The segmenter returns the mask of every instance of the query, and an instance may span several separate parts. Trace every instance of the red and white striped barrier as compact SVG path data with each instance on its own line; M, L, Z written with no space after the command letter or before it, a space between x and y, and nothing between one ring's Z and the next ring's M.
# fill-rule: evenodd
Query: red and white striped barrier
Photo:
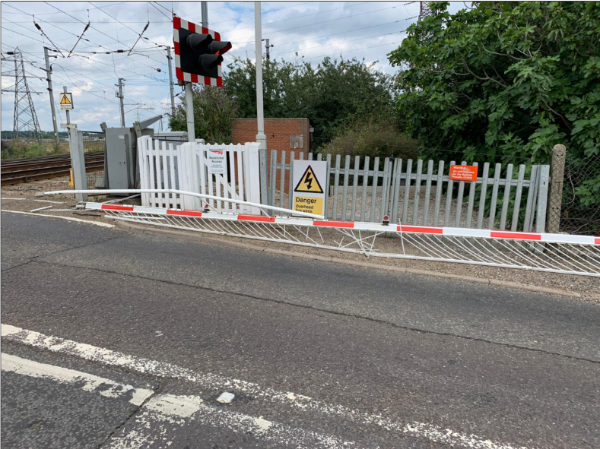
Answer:
M173 189L127 189L115 190L56 191L44 194L85 193L89 194L134 193L168 193L242 204L258 208L265 215L238 214L207 210L186 210L105 203L88 202L82 205L85 209L102 210L114 219L144 224L201 232L364 254L368 256L415 259L533 270L600 277L600 237L556 234L425 226L333 220L328 220L319 215L304 213L282 208ZM275 212L281 216L271 216Z
M363 222L287 217L278 217L261 215L241 214L221 214L213 212L159 208L98 203L89 202L85 204L87 209L133 212L139 214L161 215L187 217L247 222L273 223L283 225L292 225L316 227L350 229L380 232L390 232L424 234L443 236L472 237L491 239L506 239L553 243L565 243L589 245L600 245L600 236L586 236L543 233L532 233L509 231L462 228L382 224Z

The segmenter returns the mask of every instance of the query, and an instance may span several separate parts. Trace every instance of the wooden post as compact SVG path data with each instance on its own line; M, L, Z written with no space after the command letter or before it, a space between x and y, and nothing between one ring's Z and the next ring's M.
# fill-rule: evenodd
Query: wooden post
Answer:
M547 233L558 233L560 229L561 210L563 189L564 173L566 157L566 148L563 144L558 144L553 147L552 158L551 173L550 192L549 205L547 219Z

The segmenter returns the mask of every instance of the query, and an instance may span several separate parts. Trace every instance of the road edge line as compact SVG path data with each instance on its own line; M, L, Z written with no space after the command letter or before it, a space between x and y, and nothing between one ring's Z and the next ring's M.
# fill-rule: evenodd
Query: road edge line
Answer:
M1 212L5 212L18 214L47 217L63 219L64 220L77 222L86 223L102 227L111 228L117 227L113 224L80 219L73 217L69 217L53 215L35 213L31 212L19 211L8 210L2 209Z

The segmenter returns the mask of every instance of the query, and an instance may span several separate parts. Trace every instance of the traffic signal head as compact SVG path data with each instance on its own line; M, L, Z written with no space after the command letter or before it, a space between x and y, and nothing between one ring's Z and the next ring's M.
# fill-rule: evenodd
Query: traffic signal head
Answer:
M213 37L209 34L202 34L192 33L187 36L186 41L187 46L193 51L197 52L201 52L206 51L209 45L213 42Z
M222 87L221 69L220 65L223 61L223 56L232 46L230 42L220 41L220 34L175 17L174 22L174 36L176 68L176 72L178 80Z

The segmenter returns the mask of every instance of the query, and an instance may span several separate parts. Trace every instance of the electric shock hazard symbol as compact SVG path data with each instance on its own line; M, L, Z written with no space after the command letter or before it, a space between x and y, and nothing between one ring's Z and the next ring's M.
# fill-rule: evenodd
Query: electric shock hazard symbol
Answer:
M60 93L60 100L59 102L61 110L69 110L73 109L72 93Z
M322 193L324 192L310 164L306 169L300 180L296 186L294 190L295 192L318 193Z

